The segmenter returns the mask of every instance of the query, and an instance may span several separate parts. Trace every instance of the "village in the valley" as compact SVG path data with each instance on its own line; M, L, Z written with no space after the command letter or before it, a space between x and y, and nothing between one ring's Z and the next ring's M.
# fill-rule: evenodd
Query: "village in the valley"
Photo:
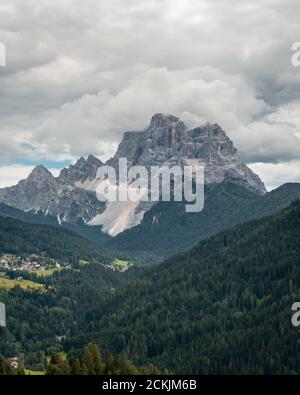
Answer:
M64 261L50 258L45 255L38 255L34 254L26 255L19 255L4 253L6 254L0 254L0 276L4 276L7 271L24 272L36 273L38 275L45 275L56 270L66 269L70 269L71 265ZM111 264L106 264L106 265L99 263L103 268L114 271L125 272L131 265L128 261L124 261L119 259L115 259ZM91 262L79 260L80 266L83 266Z
M0 256L0 271L2 275L7 271L14 271L35 272L39 273L48 271L49 270L64 268L69 268L70 266L68 263L48 258L49 257L34 254L22 256L11 254L4 254Z

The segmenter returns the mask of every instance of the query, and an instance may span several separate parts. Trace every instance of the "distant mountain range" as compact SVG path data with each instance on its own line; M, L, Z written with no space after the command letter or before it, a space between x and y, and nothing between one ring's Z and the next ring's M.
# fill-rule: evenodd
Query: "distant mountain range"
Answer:
M123 157L128 159L129 165L157 166L192 165L198 164L205 165L205 181L206 185L228 181L241 185L258 195L262 195L266 192L263 182L241 161L238 151L219 125L207 123L203 126L188 130L182 121L171 115L157 114L152 117L149 127L139 132L126 132L114 157L105 163L117 168L119 158ZM126 203L122 205L101 203L96 197L95 191L99 181L96 176L97 169L104 164L98 159L91 155L87 159L82 158L74 165L62 170L59 176L55 178L44 166L37 166L27 178L19 182L16 186L0 189L0 202L25 212L54 217L58 223L85 224L97 225L101 226L103 231L114 236L140 223L146 212L150 210L153 205L140 202L130 208Z
M185 202L160 202L150 208L139 225L126 230L115 237L110 236L102 232L100 226L87 226L81 223L74 224L66 222L58 223L55 217L38 213L25 212L0 203L0 217L11 218L30 224L46 225L48 229L54 228L74 233L109 251L114 256L122 257L138 263L150 263L158 261L189 248L199 241L224 230L247 221L260 218L274 214L285 208L295 200L300 198L300 184L294 183L285 184L278 188L263 195L259 195L244 187L228 181L217 184L210 184L205 186L205 203L203 211L196 213L185 213Z
M63 222L77 223L80 222L85 223L99 213L104 210L105 205L96 198L95 193L83 188L77 188L74 183L70 183L71 175L69 174L76 170L79 179L82 175L81 172L92 172L91 168L96 169L102 164L95 158L90 157L86 160L82 158L75 166L68 169L67 174L63 171L57 179L44 167L40 165L36 167L26 179L19 182L16 186L5 188L0 190L0 201L8 205L26 212L55 216L59 225ZM66 180L63 179L65 174Z

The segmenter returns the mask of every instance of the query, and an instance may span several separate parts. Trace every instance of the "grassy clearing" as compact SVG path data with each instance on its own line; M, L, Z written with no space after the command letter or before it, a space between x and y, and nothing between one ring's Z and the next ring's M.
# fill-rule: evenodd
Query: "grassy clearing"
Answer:
M54 272L62 270L62 268L51 268L53 269L40 270L32 271L31 273L35 274L40 277L45 277L52 276Z
M126 261L116 258L114 260L109 266L113 267L117 270L121 272L122 272L126 271L129 267L130 266L130 262L128 261ZM80 260L79 263L81 267L85 267L83 266L93 263L88 261L82 260Z
M119 268L120 271L126 271L130 265L130 262L128 261L126 261L115 258L114 262L112 264L113 267L118 268Z
M37 371L29 370L25 369L25 375L29 375L36 376L46 375L46 371Z
M7 290L11 289L18 285L23 289L26 290L33 290L35 289L42 290L44 289L44 285L32 281L21 279L23 280L12 279L4 277L0 277L0 288L4 288Z

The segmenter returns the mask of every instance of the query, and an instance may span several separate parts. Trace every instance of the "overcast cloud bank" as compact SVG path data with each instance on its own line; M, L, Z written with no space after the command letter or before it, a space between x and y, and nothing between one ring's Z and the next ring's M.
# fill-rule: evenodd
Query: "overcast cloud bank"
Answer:
M10 184L27 174L28 165L11 165L14 160L51 161L74 160L83 155L93 154L105 160L113 154L125 130L143 130L155 112L167 112L182 118L191 127L208 121L217 122L223 127L239 149L242 157L264 180L270 189L286 181L300 181L299 165L300 161L300 69L292 66L291 44L299 40L299 25L300 5L299 1L255 0L248 4L239 1L149 0L141 2L137 0L88 0L84 2L65 0L11 0L0 3L0 41L5 43L7 50L7 67L0 67L0 184Z

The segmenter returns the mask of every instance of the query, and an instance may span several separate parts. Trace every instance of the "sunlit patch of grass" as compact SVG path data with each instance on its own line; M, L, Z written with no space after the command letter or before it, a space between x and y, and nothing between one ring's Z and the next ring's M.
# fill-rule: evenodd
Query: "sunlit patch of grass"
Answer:
M25 375L29 375L36 376L46 375L46 371L37 371L29 370L25 369Z
M20 280L7 278L8 277L2 277L1 275L0 280L0 288L4 288L7 290L9 290L13 288L18 285L23 289L26 290L32 290L36 289L38 290L42 290L44 289L44 285L29 280L21 279Z
M113 261L112 266L116 268L120 268L121 271L126 271L130 265L130 262L129 261L125 261L117 258L115 258L114 263Z

